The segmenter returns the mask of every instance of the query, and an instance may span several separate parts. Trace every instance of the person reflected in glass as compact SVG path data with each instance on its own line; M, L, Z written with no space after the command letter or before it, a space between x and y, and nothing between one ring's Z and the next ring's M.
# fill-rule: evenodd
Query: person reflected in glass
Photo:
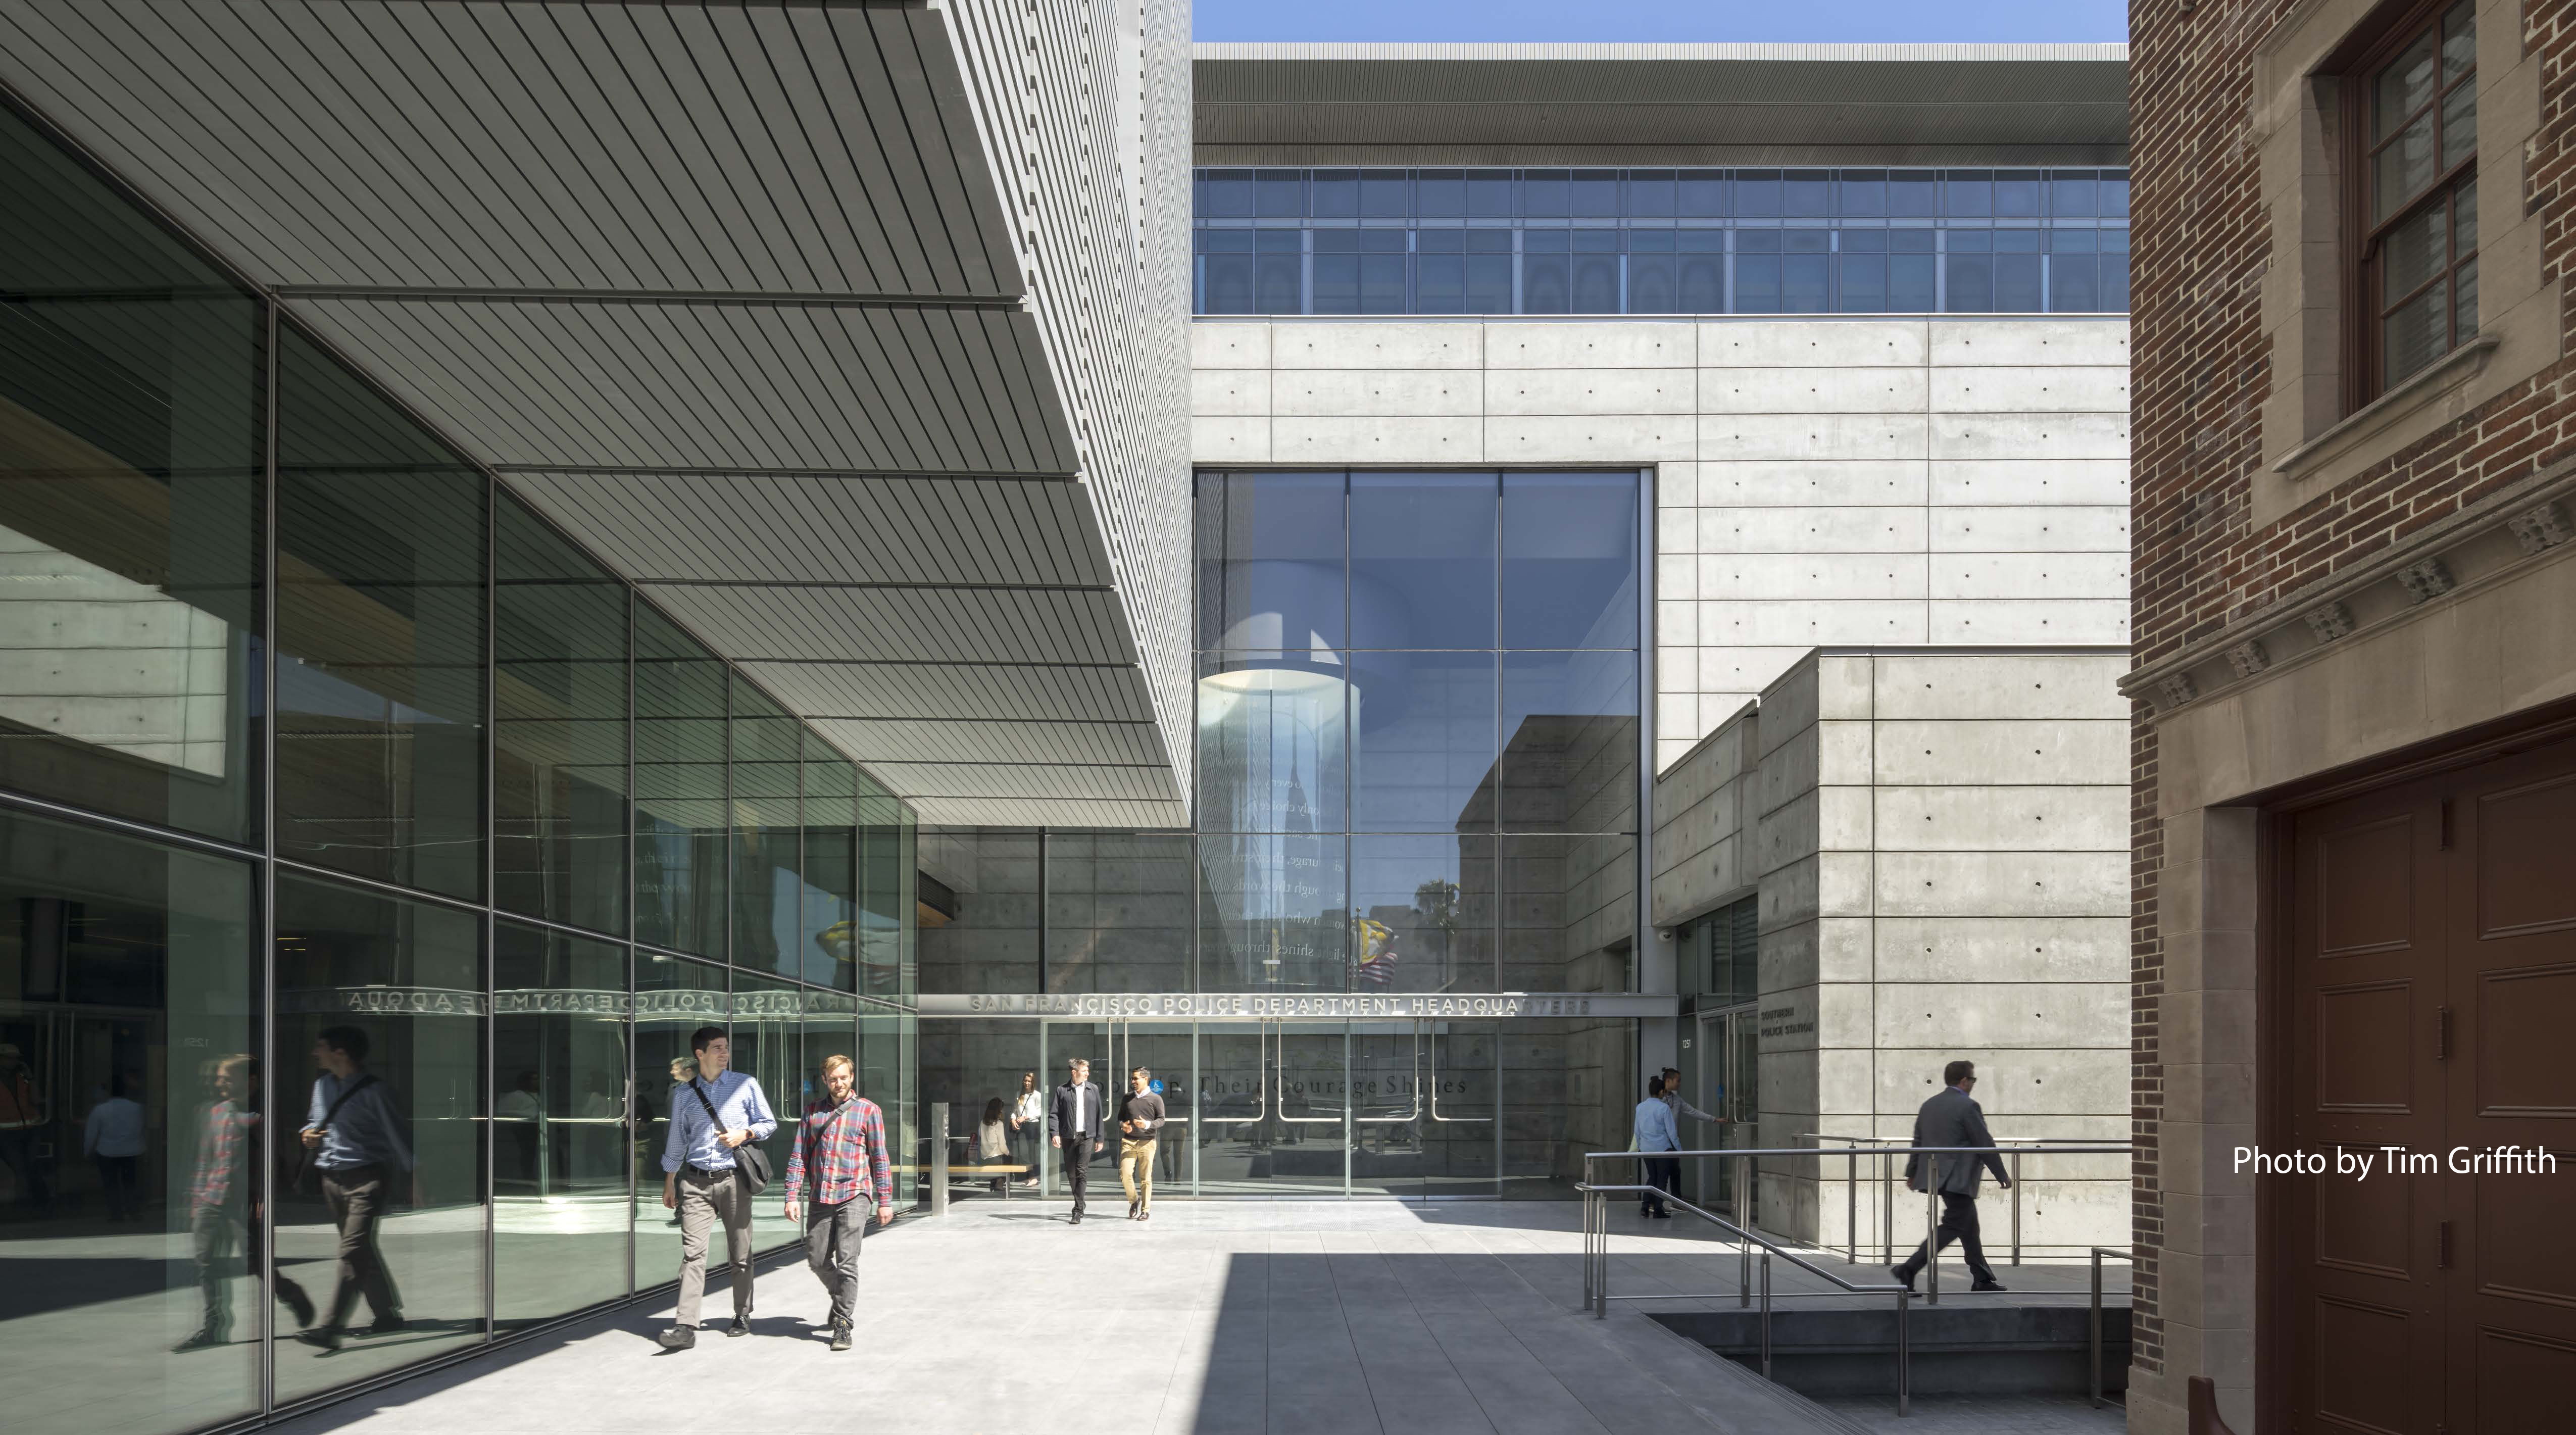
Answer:
M84 1125L83 1151L97 1169L108 1220L115 1223L138 1219L138 1165L145 1148L145 1109L127 1095L127 1079L121 1075L112 1078L108 1094L91 1108Z
M696 1079L698 1068L694 1059L687 1057L673 1059L669 1066L670 1086L665 1095L665 1110L667 1115L678 1110L680 1101L686 1099L686 1088ZM669 1227L679 1227L683 1224L679 1213L675 1209L664 1224ZM669 1132L666 1126L665 1138L667 1143Z
M416 1165L388 1086L364 1067L371 1041L361 1028L335 1025L320 1032L311 1054L322 1070L314 1084L301 1140L319 1174L324 1200L338 1232L338 1270L331 1299L318 1324L298 1332L296 1340L327 1351L338 1348L357 1301L363 1296L373 1319L367 1334L389 1334L407 1328L401 1298L380 1250L377 1230L394 1197L397 1178L413 1173Z
M974 1156L976 1165L1006 1165L1010 1163L1009 1103L1003 1097L995 1096L987 1102L978 1126ZM989 1180L988 1188L994 1195L1007 1195L1008 1171Z
M527 1185L531 1194L543 1195L539 1156L543 1110L541 1079L536 1070L522 1070L513 1088L496 1102L495 1117L508 1128L519 1160L519 1176Z
M856 1295L857 1263L870 1208L879 1226L890 1226L895 1216L891 1201L893 1189L881 1108L855 1092L855 1065L847 1055L828 1056L821 1067L825 1099L811 1103L800 1121L785 1174L785 1215L792 1224L803 1218L808 1264L829 1294L830 1349L839 1353L851 1349Z
M202 1108L188 1198L191 1255L202 1307L198 1329L173 1347L175 1353L228 1344L232 1339L233 1305L230 1284L233 1255L239 1251L254 1281L261 1262L261 1210L250 1164L257 1149L260 1105L258 1061L246 1053L218 1058L207 1075L210 1100ZM300 1327L311 1327L315 1307L300 1285L280 1270L274 1277L276 1298L286 1303Z
M1037 1137L1046 1118L1046 1099L1034 1070L1025 1072L1020 1089L1011 1109L1011 1146L1014 1164L1025 1167L1019 1181L1023 1187L1034 1188L1038 1183Z
M40 1215L51 1216L52 1196L38 1160L38 1147L47 1118L35 1074L18 1046L0 1041L0 1165L5 1165L15 1179L15 1204L34 1208Z
M747 1336L753 1301L751 1221L753 1196L740 1171L736 1151L745 1144L769 1138L778 1120L758 1082L746 1073L727 1071L731 1048L723 1027L700 1026L690 1037L697 1076L675 1092L669 1134L662 1160L664 1172L663 1205L678 1212L683 1233L676 1321L657 1338L666 1350L693 1348L703 1299L710 1231L720 1222L727 1236L735 1314L726 1335Z

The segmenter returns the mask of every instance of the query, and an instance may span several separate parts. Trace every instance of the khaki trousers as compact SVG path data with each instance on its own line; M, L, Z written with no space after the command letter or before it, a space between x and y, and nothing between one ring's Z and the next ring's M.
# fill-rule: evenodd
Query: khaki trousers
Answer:
M1152 1184L1158 1139L1151 1138L1143 1140L1122 1139L1119 1167L1121 1182L1132 1208L1150 1211Z
M720 1220L725 1230L732 1269L732 1291L735 1316L747 1317L752 1311L753 1286L751 1221L753 1200L733 1170L710 1174L685 1166L678 1174L678 1207L682 1229L682 1253L675 1324L694 1327L700 1319L711 1230Z

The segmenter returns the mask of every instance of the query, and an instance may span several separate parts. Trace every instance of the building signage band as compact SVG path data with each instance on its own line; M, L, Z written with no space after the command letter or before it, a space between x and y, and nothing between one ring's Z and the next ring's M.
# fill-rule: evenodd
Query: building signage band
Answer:
M1502 1019L1671 1017L1677 1013L1678 999L1671 995L1522 993L1475 995L1431 994L1333 995L1291 994L1146 993L1043 994L1038 993L922 995L918 1008L923 1017L1003 1017L1026 1016L1128 1019L1229 1020L1326 1019Z

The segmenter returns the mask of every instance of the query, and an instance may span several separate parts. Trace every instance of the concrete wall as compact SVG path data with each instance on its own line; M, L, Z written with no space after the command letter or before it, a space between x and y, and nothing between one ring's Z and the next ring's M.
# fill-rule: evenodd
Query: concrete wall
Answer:
M1654 465L1658 476L1658 767L1668 766L1816 645L2126 644L2128 631L2128 337L2125 319L1814 317L1580 320L1205 318L1193 324L1192 454L1198 465Z
M1980 1099L1998 1136L2124 1141L2129 1107L2126 707L2114 685L2128 663L2124 652L1828 650L1809 653L1657 781L1654 912L1661 927L1752 891L1760 894L1760 1132L1735 1144L1798 1145L1802 1133L1904 1137L1948 1059L1977 1061ZM2059 1247L2117 1244L2128 1223L2126 1158L2093 1156L2025 1160L2024 1241ZM1844 1241L1848 1203L1839 1166L1789 1161L1764 1172L1764 1225L1835 1245ZM1877 1192L1862 1189L1860 1237L1879 1239ZM1920 1207L1899 1203L1898 1240L1919 1239ZM2009 1238L2005 1203L1988 1208L1994 1245Z

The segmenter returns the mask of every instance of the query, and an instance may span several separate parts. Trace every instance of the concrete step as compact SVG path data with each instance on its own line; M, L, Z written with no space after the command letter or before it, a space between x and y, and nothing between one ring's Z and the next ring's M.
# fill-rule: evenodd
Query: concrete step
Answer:
M1914 1394L2082 1394L2090 1379L2089 1309L2077 1304L1960 1303L1940 1306L1915 1305L1909 1313L1910 1383ZM1892 1308L1775 1308L1772 1319L1772 1379L1793 1390L1816 1396L1893 1395L1895 1388L1895 1317ZM1758 1308L1653 1314L1667 1329L1725 1358L1759 1369L1762 1316ZM2107 1391L2123 1391L2129 1355L2129 1309L2105 1303L2103 1374Z

